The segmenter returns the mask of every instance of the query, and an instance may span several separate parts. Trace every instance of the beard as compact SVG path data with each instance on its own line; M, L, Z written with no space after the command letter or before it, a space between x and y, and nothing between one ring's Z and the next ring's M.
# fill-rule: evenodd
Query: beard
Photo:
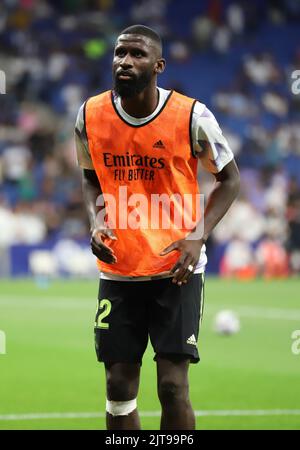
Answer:
M134 74L131 79L126 80L122 80L117 78L116 74L114 74L114 91L122 98L131 98L137 95L143 91L149 84L152 78L152 71L148 71L143 73L138 77Z

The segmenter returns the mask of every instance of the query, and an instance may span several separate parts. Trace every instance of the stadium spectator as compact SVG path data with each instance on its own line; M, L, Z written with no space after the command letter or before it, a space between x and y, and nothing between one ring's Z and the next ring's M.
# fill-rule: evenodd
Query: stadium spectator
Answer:
M257 271L255 262L254 253L250 243L241 238L237 236L230 241L226 249L220 265L220 272L221 276L228 278L235 278L243 280L247 280L251 279L255 277Z
M258 267L258 273L266 279L283 278L287 278L289 271L288 258L287 254L285 250L278 240L273 238L271 234L269 236L267 235L260 243L256 251L256 259Z

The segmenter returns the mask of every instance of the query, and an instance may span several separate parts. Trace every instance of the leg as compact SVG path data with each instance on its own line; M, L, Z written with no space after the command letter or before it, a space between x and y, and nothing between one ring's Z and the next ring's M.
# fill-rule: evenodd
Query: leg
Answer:
M156 354L157 370L158 394L162 408L161 429L195 429L195 419L189 398L188 371L190 362L196 363L200 360L197 347L201 312L201 298L203 283L203 278L201 274L195 274L188 283L179 287L173 284L170 279L161 280L153 282L153 300L150 311L150 339Z
M105 362L106 378L107 405L106 424L109 430L116 429L120 430L141 429L137 410L129 402L136 399L138 391L141 361L148 342L147 309L144 299L145 294L138 282L122 282L107 280L101 280L99 292L99 306L96 314L95 333L95 345L98 362Z
M161 403L162 410L161 423L161 430L195 430L195 418L189 398L188 372L189 364L189 359L186 359L183 355L168 359L158 354L156 358L157 366L158 395Z
M140 364L136 363L115 363L113 364L105 364L106 374L106 380L107 400L117 402L127 402L130 400L136 399L138 393L140 369ZM140 423L137 409L136 409L126 415L113 415L107 412L106 413L106 425L108 430L140 430Z

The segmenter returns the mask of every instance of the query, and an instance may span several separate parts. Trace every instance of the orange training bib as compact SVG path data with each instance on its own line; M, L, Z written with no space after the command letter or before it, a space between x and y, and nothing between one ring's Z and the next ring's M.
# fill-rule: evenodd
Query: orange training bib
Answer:
M158 274L170 270L179 257L179 252L175 251L160 257L160 252L174 241L185 237L192 230L191 223L200 219L196 212L198 199L197 160L192 154L190 133L192 111L195 101L176 92L171 92L164 106L157 116L144 125L136 126L130 125L121 118L114 106L112 92L108 91L87 100L85 110L85 121L89 147L94 167L100 183L106 206L107 216L118 240L104 240L113 249L117 259L116 264L107 264L98 260L99 269L104 272L126 276L146 276Z

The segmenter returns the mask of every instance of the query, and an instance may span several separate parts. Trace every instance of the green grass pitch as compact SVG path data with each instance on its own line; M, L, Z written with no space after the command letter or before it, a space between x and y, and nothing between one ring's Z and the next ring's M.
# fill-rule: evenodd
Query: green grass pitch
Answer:
M300 429L300 355L293 354L291 333L300 328L300 281L296 279L270 282L263 281L243 282L207 278L204 315L199 341L201 363L190 367L190 392L194 409L200 412L197 418L197 429ZM93 344L93 326L98 286L96 281L55 281L47 288L39 288L32 280L8 281L0 281L0 329L6 333L6 354L0 354L0 429L104 429L105 390L103 366L96 362ZM160 407L156 393L156 368L153 359L153 352L150 343L142 365L140 393L138 399L139 410L145 413L141 419L143 429L159 429L159 415ZM218 336L212 328L214 314L221 309L233 309L240 315L241 331L236 335L229 337ZM100 417L89 414L84 418L78 413L99 413ZM72 413L76 416L66 417L65 413ZM59 415L48 417L52 412ZM29 414L37 414L30 418Z

